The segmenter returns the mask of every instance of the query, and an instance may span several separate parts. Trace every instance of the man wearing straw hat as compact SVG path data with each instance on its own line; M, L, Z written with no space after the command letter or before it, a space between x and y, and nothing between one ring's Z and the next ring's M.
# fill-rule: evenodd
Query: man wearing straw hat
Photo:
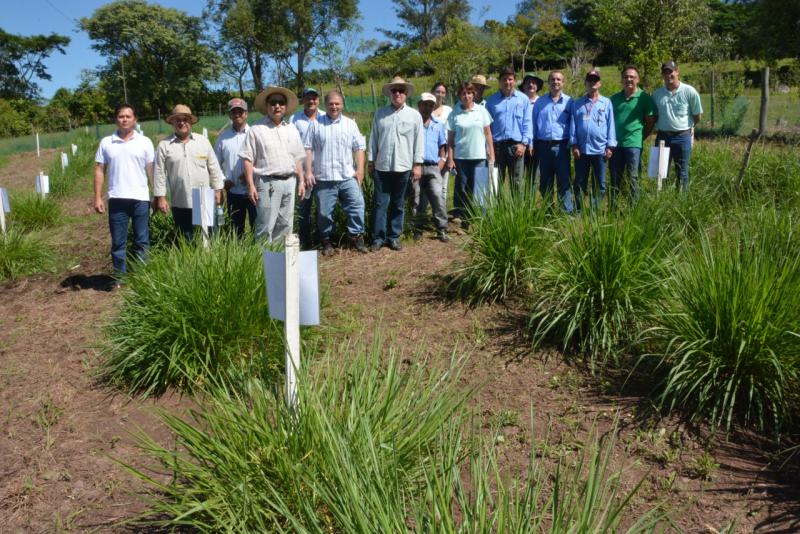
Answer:
M488 85L486 77L483 75L477 74L472 76L469 82L475 87L475 103L482 106L486 106L486 101L483 97L483 94Z
M218 206L222 201L222 191L224 184L224 177L212 146L205 136L192 133L192 126L198 120L187 105L177 104L165 121L173 126L174 134L159 143L156 156L154 188L154 195L158 211L166 213L170 208L165 196L169 187L172 215L176 225L187 240L191 241L193 236L192 213L192 189L196 187L209 187L215 191L215 202Z
M373 240L369 250L379 251L386 243L391 250L401 251L400 238L403 230L405 194L412 171L415 181L421 178L425 147L422 118L418 111L406 104L407 97L413 95L414 87L397 74L391 81L383 86L383 94L390 99L390 105L380 109L375 113L368 148L368 170L374 181L374 199Z
M268 87L257 96L254 104L255 108L264 114L265 118L251 127L239 153L244 163L244 173L250 199L257 207L255 235L258 240L275 241L292 232L294 215L295 190L301 198L304 193L304 183L301 164L305 156L305 150L296 127L285 120L297 108L298 100L293 91L280 87Z

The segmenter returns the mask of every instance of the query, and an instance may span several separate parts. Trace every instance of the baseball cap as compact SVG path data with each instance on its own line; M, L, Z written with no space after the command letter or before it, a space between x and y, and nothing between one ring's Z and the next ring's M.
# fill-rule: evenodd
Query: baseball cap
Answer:
M600 80L601 78L600 74L598 70L595 69L590 71L586 74L585 79L587 82L590 78L594 77Z
M303 90L301 94L301 98L302 98L310 94L319 95L319 93L315 88L311 87L308 87Z
M666 62L662 63L661 68L662 71L666 69L670 70L671 71L677 70L678 67L674 61L671 60Z
M435 104L436 100L435 96L431 93L427 92L423 92L420 96L419 102L431 102Z
M234 98L229 100L227 104L229 111L236 109L241 109L248 112L248 107L246 101L240 98Z

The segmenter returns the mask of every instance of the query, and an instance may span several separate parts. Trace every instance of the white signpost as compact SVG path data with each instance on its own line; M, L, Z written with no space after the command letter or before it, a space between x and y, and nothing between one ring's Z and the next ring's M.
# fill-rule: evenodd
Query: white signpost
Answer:
M663 182L666 178L668 173L670 148L665 146L665 143L662 139L657 147L651 147L650 156L648 163L648 177L653 178L657 178L657 190L661 191L663 186Z
M284 321L286 345L285 357L286 365L286 400L290 408L297 411L297 375L301 365L300 354L300 325L319 325L319 284L317 264L318 257L316 251L300 252L299 237L293 233L285 237L285 249L283 253L275 252L263 252L263 261L270 316L274 319Z
M208 138L208 131L206 127L204 127L202 131L202 135L207 138Z
M69 163L68 155L64 152L61 152L61 162L62 172L66 169Z
M78 148L78 146L74 144L71 144L71 151L73 156L76 155Z
M200 226L202 233L204 246L208 247L209 243L208 228L214 224L213 211L215 200L214 190L207 187L198 187L192 189L192 224L195 226Z
M37 158L41 157L40 156L40 146L39 133L37 132L36 131L35 136L36 146Z
M42 198L46 197L49 193L49 176L45 175L40 171L36 178L35 187L36 191Z
M10 205L7 188L0 188L0 229L4 235L6 232L6 214L11 212Z

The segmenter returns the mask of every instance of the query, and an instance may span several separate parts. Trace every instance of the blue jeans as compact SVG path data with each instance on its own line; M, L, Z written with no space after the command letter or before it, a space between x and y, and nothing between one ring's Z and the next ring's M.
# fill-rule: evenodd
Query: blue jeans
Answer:
M228 192L227 195L228 211L230 215L233 228L239 237L243 236L245 228L245 222L248 218L251 229L255 229L256 211L256 206L250 200L246 194L239 194Z
M329 240L334 227L333 213L338 200L346 216L346 223L347 231L350 236L360 236L364 231L364 217L365 203L361 189L356 179L352 178L344 181L318 181L314 187L314 193L317 198L319 209L317 224L320 240Z
M591 203L592 209L597 210L601 207L602 199L605 195L606 191L605 173L606 169L606 161L603 155L592 155L582 154L579 158L574 161L575 171L575 203L578 214L582 211L583 195L587 192L589 175L590 169L592 174L592 182Z
M690 131L683 134L677 135L671 135L660 132L656 135L655 146L658 146L660 140L665 140L665 147L670 147L670 161L674 163L676 175L676 188L685 192L688 191L689 183L689 164L692 148L692 136Z
M143 262L147 260L147 256L150 244L149 239L149 218L150 202L132 199L111 198L108 202L108 215L111 238L111 253L113 268L116 274L124 274L128 271L126 266L127 248L127 241L129 221L132 221L134 236L134 254L137 259Z
M535 141L535 153L539 160L540 180L540 190L548 209L552 210L553 204L552 197L553 183L555 177L560 204L567 213L572 213L574 209L572 192L570 180L570 150L567 139L555 142L539 140Z
M642 149L638 147L615 147L610 163L612 182L610 198L610 204L613 208L616 202L616 197L620 194L623 177L627 173L629 184L629 198L631 206L635 206L638 202L640 194L639 187L639 180L641 169L641 157Z
M308 198L300 198L298 202L298 224L300 241L302 246L306 247L310 247L312 243L312 213L311 215L313 199L312 196L316 191L316 186L309 194Z
M376 169L374 173L374 196L373 243L382 244L388 240L398 240L403 232L405 200L406 189L408 185L411 171L397 172L390 172L380 171ZM387 233L387 211L388 215L389 228Z
M454 187L454 215L465 220L472 202L475 183L475 177L476 169L480 166L486 166L486 159L455 159L455 162L457 174Z

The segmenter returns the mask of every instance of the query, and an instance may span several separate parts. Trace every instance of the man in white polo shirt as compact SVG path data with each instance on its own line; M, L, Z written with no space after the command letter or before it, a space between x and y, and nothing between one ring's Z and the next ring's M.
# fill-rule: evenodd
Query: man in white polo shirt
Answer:
M249 217L250 227L255 229L256 211L256 206L250 202L243 179L244 171L242 161L238 155L242 144L249 130L247 121L248 115L248 107L246 102L239 98L232 98L228 103L229 117L232 125L226 128L219 134L214 149L224 177L225 189L227 193L228 210L234 230L239 237L244 236L245 222Z
M150 200L148 180L153 181L154 146L150 139L135 130L137 119L135 109L130 104L122 104L115 109L117 132L102 139L95 157L96 164L94 183L94 206L96 213L106 213L106 206L102 197L103 185L106 173L108 177L108 214L112 245L111 252L113 267L116 276L124 275L127 271L126 261L128 225L132 219L134 234L134 254L141 261L146 261L149 245L149 222Z

